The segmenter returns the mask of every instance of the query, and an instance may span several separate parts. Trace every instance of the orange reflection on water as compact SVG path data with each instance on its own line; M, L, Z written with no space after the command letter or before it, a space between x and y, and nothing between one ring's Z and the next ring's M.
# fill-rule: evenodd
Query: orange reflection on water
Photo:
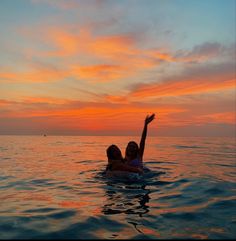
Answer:
M202 234L198 234L200 233L197 234L193 234L190 236L194 239L208 239L208 235Z
M65 200L67 201L58 202L58 205L62 207L70 208L74 208L79 209L83 207L88 206L88 202L86 201L73 201Z
M48 194L47 196L45 192L43 193L45 194L38 194L30 192L26 193L28 192L23 192L21 193L22 195L22 200L38 201L41 202L41 201L45 201L49 203L53 203L54 201L53 202L53 197Z
M141 229L142 233L149 235L153 235L155 237L161 237L160 233L156 230L150 229L152 228L142 227Z
M90 215L89 214L94 216L102 214L101 213L101 205L99 205L99 201L93 202L96 200L94 199L93 199L85 197L81 197L78 199L80 199L79 201L67 200L59 202L56 203L60 206L60 207L72 209L76 209L81 212L82 212L86 215Z

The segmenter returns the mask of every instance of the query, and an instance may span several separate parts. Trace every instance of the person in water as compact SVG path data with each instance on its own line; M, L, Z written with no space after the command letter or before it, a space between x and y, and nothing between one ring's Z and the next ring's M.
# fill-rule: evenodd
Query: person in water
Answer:
M145 142L147 133L147 127L150 122L155 118L155 114L150 115L152 116L147 116L145 120L144 127L140 143L140 148L136 142L132 141L128 143L125 154L126 154L125 160L124 158L123 158L120 150L116 145L112 145L107 148L106 153L107 151L108 164L106 170L107 171L123 171L134 172L142 174L143 172L143 155L145 146Z
M138 144L134 141L130 141L127 146L125 152L125 160L127 164L127 165L143 169L144 168L143 163L143 156L145 147L145 143L147 134L147 130L148 124L154 120L155 118L155 114L151 114L153 115L147 115L144 124L144 126L140 142L139 147Z
M135 167L128 165L127 164L122 156L120 149L115 145L113 144L109 146L106 151L108 160L108 164L106 169L106 173L108 171L123 171L139 173L141 174L142 173L142 169L138 167Z

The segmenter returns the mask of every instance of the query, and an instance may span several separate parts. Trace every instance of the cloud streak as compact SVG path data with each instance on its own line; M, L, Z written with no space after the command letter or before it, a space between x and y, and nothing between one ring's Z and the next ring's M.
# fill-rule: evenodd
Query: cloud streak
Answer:
M175 55L175 59L176 61L185 62L202 62L213 59L214 58L218 58L223 55L228 54L229 49L223 46L219 43L215 42L206 42L199 45L194 46L192 50L191 51L185 50L179 50Z
M178 76L172 76L165 79L161 81L148 84L142 84L138 86L134 86L130 94L130 98L143 98L155 96L155 97L170 96L174 96L189 95L194 94L205 93L235 88L235 72L234 63L224 63L222 64L214 64L193 66L186 70Z

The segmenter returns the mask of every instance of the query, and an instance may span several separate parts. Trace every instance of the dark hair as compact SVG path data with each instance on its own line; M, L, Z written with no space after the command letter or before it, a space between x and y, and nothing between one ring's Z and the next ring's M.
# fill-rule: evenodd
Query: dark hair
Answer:
M114 155L114 149L115 149L119 151L120 151L120 155L121 153L120 149L115 145L113 144L109 146L106 151L108 159L116 159L116 157Z
M138 149L138 144L134 141L130 141L127 146L131 144L134 144Z
M127 153L129 145L131 145L131 144L135 146L136 146L137 151L136 154L138 155L139 146L138 145L135 141L130 141L127 145L125 153L127 157L128 156Z

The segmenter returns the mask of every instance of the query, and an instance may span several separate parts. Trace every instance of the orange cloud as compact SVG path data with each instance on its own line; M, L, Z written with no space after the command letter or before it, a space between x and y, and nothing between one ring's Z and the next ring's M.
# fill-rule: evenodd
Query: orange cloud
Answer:
M71 76L70 77L95 81L107 81L120 80L150 69L155 68L162 63L169 62L201 62L209 59L226 50L220 44L214 43L205 43L195 47L190 51L180 51L172 54L167 50L152 48L154 49L143 49L138 47L138 41L137 34L97 35L93 33L93 25L88 25L80 28L67 25L69 26L53 27L41 27L40 34L37 38L29 31L23 30L24 35L34 39L35 42L39 41L48 47L43 50L29 50L25 53L42 58L60 58L60 61L63 61L63 70L57 70L53 69L49 66L44 66L43 70L39 69L21 73L12 71L8 72L1 72L0 77L10 80L23 79L27 81L32 78L34 82L51 81Z
M137 59L141 59L145 62L152 62L155 60L156 64L158 61L175 62L200 62L205 61L214 57L225 51L224 47L217 43L204 43L201 45L195 46L191 51L183 50L172 54L166 50L158 49L143 49L137 48L137 42L136 35L129 34L117 35L97 36L92 34L92 30L90 28L82 27L77 34L76 31L72 33L68 30L55 28L46 29L48 39L45 39L46 42L50 40L52 45L58 49L47 53L47 55L58 56L75 55L81 52L101 58L109 58L113 60L123 60L128 57L133 60Z
M0 80L6 81L21 82L45 82L58 81L66 77L68 75L67 74L64 70L60 70L50 66L45 66L39 65L33 64L35 65L31 65L29 70L22 71L8 70L8 71L0 69Z
M234 62L227 62L223 63L215 64L210 64L194 65L190 66L181 73L177 75L164 78L158 82L147 84L142 84L134 86L132 90L129 95L132 100L137 100L142 98L157 97L177 96L188 95L194 95L196 94L220 91L229 89L233 89L236 87L235 70Z
M44 118L45 123L54 123L54 127L59 126L62 128L68 129L98 130L118 130L122 129L127 131L139 129L140 125L147 113L151 113L153 112L158 113L158 119L166 119L169 113L176 113L183 112L184 108L168 107L142 106L136 105L118 104L97 103L97 107L93 102L75 104L73 101L67 101L63 100L55 102L56 100L48 98L30 98L20 102L18 102L11 105L5 106L5 110L1 114L1 118L9 118L13 119L22 118Z
M136 37L131 34L99 36L92 33L90 28L85 28L76 29L72 27L68 27L62 26L62 28L46 28L39 31L37 36L27 29L22 29L20 33L29 38L33 38L34 41L46 45L45 49L29 49L24 52L26 56L27 63L36 57L44 60L40 61L43 63L45 58L49 58L54 62L55 58L59 58L58 63L64 63L58 67L45 64L31 63L27 66L29 70L17 71L13 68L7 71L0 69L0 78L9 81L46 82L60 80L67 77L72 77L95 81L111 81L121 79L135 74L140 71L157 66L157 61L145 51L137 48L136 43Z
M120 63L121 65L123 60L124 62L123 64L127 64L127 66L138 66L139 68L152 67L158 63L158 61L166 61L171 62L175 61L174 57L167 53L163 53L159 51L155 50L146 50L137 48L136 41L136 35L129 34L117 35L98 36L94 36L89 28L84 28L80 29L78 33L72 33L68 31L55 28L55 29L50 28L46 30L47 34L46 35L48 39L44 40L56 48L56 50L42 53L45 56L57 56L78 55L81 53L89 56L94 58L96 57L103 60L108 60Z
M61 98L49 97L27 97L26 99L25 97L22 103L27 104L52 104L61 105L67 103L67 100Z
M236 113L234 112L224 112L222 113L212 113L207 115L203 115L199 117L196 117L196 121L202 123L220 123L235 124L236 120Z
M135 48L134 44L135 44L134 38L128 35L116 35L112 36L105 36L97 37L92 41L90 42L89 47L91 47L91 51L99 56L108 57L114 57L114 56L118 57L122 55L130 55L135 54L139 51Z
M182 127L191 134L191 126L201 126L205 129L207 124L234 125L235 121L235 113L231 104L226 110L223 103L220 107L216 102L215 104L206 102L200 103L197 102L193 105L188 103L184 104L177 103L167 104L156 104L124 102L122 104L118 99L118 102L81 102L55 98L33 97L29 97L21 101L15 102L4 100L0 101L1 110L0 117L0 132L3 133L6 128L17 131L20 130L33 130L37 133L40 133L46 129L49 133L54 133L89 134L105 134L119 135L127 133L140 134L145 116L150 113L156 113L156 118L155 122L152 126L152 134L161 132L166 133L175 132L180 133ZM204 110L202 107L204 104Z
M47 28L43 31L47 34L43 38L43 42L46 43L55 50L50 51L46 51L38 53L39 55L46 56L68 56L77 55L80 53L84 53L89 55L93 57L105 58L117 57L126 54L133 54L137 52L134 45L136 40L130 35L117 35L99 36L93 35L89 27L84 27L79 29L73 29L73 33L71 29L55 28Z
M152 49L150 50L146 50L145 52L148 57L153 58L159 61L173 62L177 62L177 59L169 53L167 53L167 52L160 49L161 50L156 49Z
M147 85L142 87L138 88L131 93L131 98L144 98L153 96L157 97L168 96L178 96L191 94L195 94L207 92L216 91L222 90L230 88L235 88L235 81L234 79L230 80L226 80L222 82L220 81L216 81L212 82L203 80L194 80L188 79L190 80L184 80L176 82L172 81L165 82Z
M88 32L86 31L81 31L79 35L77 34L73 34L62 29L52 28L48 28L50 29L43 30L45 31L47 35L45 36L48 36L42 40L50 45L55 50L47 51L43 51L39 53L38 54L42 56L49 57L62 57L74 55L78 54L79 50L81 50L82 51L86 49L86 44L88 41L90 37Z
M78 76L78 78L93 80L99 80L99 82L104 81L111 81L111 80L120 78L123 76L125 76L126 67L116 65L100 64L100 65L80 66L75 66L71 67L71 74L74 76Z
M80 75L84 78L93 80L96 78L111 80L124 78L143 70L155 67L162 61L166 61L172 58L170 55L159 53L151 53L153 51L141 49L137 47L137 34L104 35L97 35L93 34L91 27L78 28L71 26L63 26L59 28L48 27L42 28L42 26L38 36L36 36L30 30L24 29L21 30L21 34L37 42L43 43L47 48L41 49L29 49L25 51L28 59L30 59L36 56L39 58L60 58L60 61L63 61L63 69L67 71L67 75L71 75L78 78Z
M3 107L8 106L14 104L16 103L14 101L10 101L2 99L0 99L0 106Z
M0 79L7 80L8 82L8 80L12 81L13 80L17 80L18 78L18 77L17 73L11 72L1 71L0 74Z
M127 96L119 96L105 95L104 97L105 101L109 102L110 103L126 104L127 104L129 103L128 98Z

